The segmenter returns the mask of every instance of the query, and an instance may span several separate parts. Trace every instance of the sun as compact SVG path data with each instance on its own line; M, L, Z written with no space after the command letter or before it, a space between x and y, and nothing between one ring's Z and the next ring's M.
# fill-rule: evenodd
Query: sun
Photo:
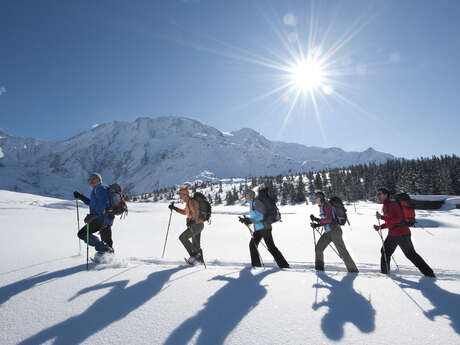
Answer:
M324 88L325 75L325 71L319 62L313 59L309 58L301 61L291 67L289 71L289 76L294 87L298 90L304 92L308 92L312 93L316 90Z

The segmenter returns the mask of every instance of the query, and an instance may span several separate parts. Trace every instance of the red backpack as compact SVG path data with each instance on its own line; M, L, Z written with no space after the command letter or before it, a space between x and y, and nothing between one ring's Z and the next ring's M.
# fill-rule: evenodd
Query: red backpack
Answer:
M400 206L403 218L400 223L399 223L394 227L402 226L406 226L410 227L415 225L416 221L415 216L415 209L414 202L407 193L398 193L390 197L390 202L396 202Z

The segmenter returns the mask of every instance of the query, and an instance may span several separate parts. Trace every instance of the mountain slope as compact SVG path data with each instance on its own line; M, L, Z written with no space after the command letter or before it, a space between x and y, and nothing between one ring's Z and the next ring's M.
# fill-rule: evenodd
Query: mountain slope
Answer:
M0 132L0 188L54 196L68 197L73 188L86 188L86 177L89 171L100 171L107 182L118 181L128 192L139 193L193 179L205 172L220 178L239 176L250 176L273 175L371 162L384 162L394 156L369 149L363 152L346 152L337 148L309 147L297 144L270 141L255 131L247 128L230 133L226 133L191 119L180 117L160 117L156 118L139 118L133 122L122 122L116 121L104 124L63 141L49 142L28 138L16 138Z

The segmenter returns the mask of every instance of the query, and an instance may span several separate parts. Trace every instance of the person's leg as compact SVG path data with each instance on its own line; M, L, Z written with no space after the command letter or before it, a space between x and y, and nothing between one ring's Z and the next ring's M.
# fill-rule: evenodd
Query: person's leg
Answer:
M194 247L190 240L188 239L192 238L192 233L190 230L190 228L187 228L179 237L179 239L187 251L189 255L189 256L193 256L194 252L195 252Z
M253 267L261 267L261 262L257 246L260 242L262 238L262 235L260 230L258 231L254 231L253 236L249 244L251 259L251 263Z
M192 244L194 248L195 252L199 252L201 250L201 246L200 242L201 238L201 232L202 232L204 228L204 224L195 224L191 226L192 240Z
M263 231L262 236L266 244L269 251L274 258L277 264L280 268L289 268L289 265L282 254L276 246L275 246L272 234L272 230L271 229L267 229L265 230L261 230Z
M324 255L323 253L327 246L331 243L332 239L331 240L330 232L326 232L321 235L321 236L318 241L315 250L315 269L318 270L324 271Z
M104 252L110 249L109 248L107 244L103 241L101 241L98 237L94 235L94 233L99 232L104 225L103 221L98 219L94 219L89 225L89 240L88 244L91 246L95 247L96 251L103 252ZM86 243L87 234L87 230L86 225L80 229L78 233L78 237L84 241Z
M112 232L111 226L110 226L106 224L102 227L104 228L101 228L100 233L101 240L105 242L107 245L113 249Z
M331 231L331 238L340 256L344 262L349 273L350 272L355 272L355 273L359 272L357 267L355 263L351 257L347 249L343 240L343 235L342 231L339 227L338 229L334 230Z
M203 252L201 246L201 232L202 232L204 228L204 224L195 224L191 226L192 234L192 244L194 248L195 251L193 256L200 262L204 263L204 259Z
M384 243L381 249L381 273L388 274L390 269L391 256L392 256L398 245L398 241L397 241L396 237L390 236L388 235L384 242ZM386 257L387 261L384 261Z
M416 252L411 239L411 234L399 236L399 245L401 249L405 255L420 271L420 272L426 276L433 277L435 276L433 271L431 268L417 252Z

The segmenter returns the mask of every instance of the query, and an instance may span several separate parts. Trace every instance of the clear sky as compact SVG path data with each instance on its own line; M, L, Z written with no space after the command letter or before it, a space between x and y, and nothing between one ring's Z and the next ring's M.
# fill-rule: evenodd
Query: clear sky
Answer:
M191 117L224 131L250 127L271 139L321 146L334 146L349 150L363 150L369 147L407 158L437 154L460 154L459 78L460 74L460 1L280 1L220 0L108 1L42 1L2 0L0 4L0 129L12 135L54 140L66 139L97 124L117 120L131 121L140 116L178 115Z

